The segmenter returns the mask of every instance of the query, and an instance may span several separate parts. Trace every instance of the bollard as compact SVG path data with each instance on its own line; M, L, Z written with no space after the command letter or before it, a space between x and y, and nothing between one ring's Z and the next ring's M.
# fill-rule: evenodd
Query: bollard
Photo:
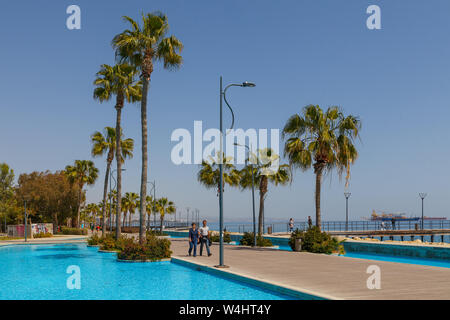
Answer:
M302 239L299 238L295 239L295 242L294 251L299 252L301 251L301 240Z
M434 240L434 235L431 235L431 241L433 244Z

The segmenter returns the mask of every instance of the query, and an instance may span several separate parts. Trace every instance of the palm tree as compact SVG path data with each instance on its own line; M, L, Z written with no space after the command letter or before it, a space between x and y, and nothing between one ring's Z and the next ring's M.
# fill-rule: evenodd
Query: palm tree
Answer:
M258 235L261 236L263 232L264 208L264 204L265 197L268 191L268 182L272 182L275 186L279 185L286 185L291 179L290 171L287 164L279 165L275 171L270 167L277 161L279 161L279 156L273 152L273 150L269 148L258 149L258 156L251 154L249 163L240 171L240 180L239 184L242 189L247 189L252 188L252 170L253 174L254 184L259 186L260 203L259 207L258 226Z
M75 160L74 166L69 165L65 167L65 172L71 184L77 184L79 188L78 200L77 205L77 220L76 224L78 229L80 226L80 214L81 200L83 188L85 184L89 185L93 185L98 177L98 169L95 167L93 162L89 160Z
M220 191L220 171L219 167L220 159L219 152L215 158L210 156L209 161L203 160L199 171L197 175L197 180L208 189L213 188L217 188L217 195ZM224 159L223 164L223 185L227 184L231 186L235 186L239 185L240 178L240 174L239 172L232 163L232 158L221 155Z
M142 94L142 85L140 81L134 81L137 74L136 69L132 66L125 63L121 64L118 64L112 67L105 64L102 65L100 71L96 74L97 78L94 82L95 87L94 94L94 98L99 100L100 102L109 101L114 94L116 97L116 101L115 108L117 112L116 121L116 133L122 133L121 126L121 113L125 100L132 103L141 100ZM122 163L121 140L121 134L116 134L116 145L117 181L117 187L118 195L116 203L116 213L118 218L116 224L116 238L120 238L121 188L121 167Z
M124 20L132 27L115 36L112 41L112 45L116 50L117 57L122 61L126 61L135 66L140 70L143 84L142 88L141 113L142 141L142 164L140 198L140 230L139 237L140 243L144 243L144 225L146 210L146 206L145 202L147 193L148 158L147 131L147 99L151 75L154 69L154 62L161 61L165 69L173 70L179 68L182 63L182 58L179 54L183 48L183 44L174 36L166 37L169 27L168 20L166 16L161 13L150 13L146 15L142 14L142 23L141 27L135 20L127 16L123 16Z
M169 199L164 197L159 199L156 202L156 207L160 215L160 230L161 234L163 230L163 225L165 214L170 214L174 213L176 209L175 206L173 202L168 200Z
M107 207L105 204L107 203L108 181L112 162L115 156L116 136L116 132L115 128L109 127L104 127L104 134L98 131L95 132L91 137L92 148L91 153L93 157L102 156L106 153L107 155L107 166L105 176L103 196L102 216L102 236L104 236L106 231L105 224L106 211ZM123 163L125 158L133 158L134 140L130 138L126 139L123 139L123 133L121 139L120 145L121 143L122 163Z
M95 221L95 219L100 211L100 207L95 203L89 203L86 207L85 209L87 214L89 214L85 217L89 218L89 222L91 222ZM90 217L89 215L90 213Z
M361 126L359 118L351 115L345 116L340 108L334 106L328 108L325 113L318 105L309 105L304 107L301 114L295 114L288 119L283 130L283 138L287 138L284 150L289 159L291 166L302 169L304 172L313 166L316 177L315 201L316 213L316 226L321 228L321 212L320 203L321 183L323 174L336 168L341 178L343 171L347 172L346 179L347 185L350 175L350 167L357 158L358 153L354 145L355 138L359 137L359 133Z
M126 214L129 213L129 221L128 226L131 226L131 218L132 214L134 214L139 199L139 195L133 192L126 192L124 197L122 199L122 204L124 215L123 221L123 225L125 225L126 218Z

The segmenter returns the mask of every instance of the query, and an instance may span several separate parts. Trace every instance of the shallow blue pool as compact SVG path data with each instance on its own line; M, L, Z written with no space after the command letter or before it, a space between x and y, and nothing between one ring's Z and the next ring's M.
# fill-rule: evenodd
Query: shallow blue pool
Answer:
M0 248L0 299L113 299L160 299L164 300L231 299L253 299L257 300L268 299L293 299L288 296L210 274L169 262L141 263L130 263L116 262L116 254L106 253L99 253L96 247L88 247L84 244L62 244L60 245L24 245L4 247ZM72 265L80 267L81 289L68 289L66 283L71 274L66 273L67 268Z
M343 257L357 258L364 259L393 262L412 264L423 265L428 266L441 267L450 268L450 261L444 260L407 257L393 256L377 254L371 254L361 253L347 252Z

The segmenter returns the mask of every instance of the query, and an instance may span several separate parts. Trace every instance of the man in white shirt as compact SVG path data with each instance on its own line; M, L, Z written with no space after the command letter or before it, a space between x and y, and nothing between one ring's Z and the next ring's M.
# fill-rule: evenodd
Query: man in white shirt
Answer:
M204 244L206 246L207 254L208 252L208 257L212 255L210 252L209 243L210 239L210 235L209 228L207 225L207 221L205 220L203 220L203 226L199 228L200 236L201 236L200 241L201 241L200 250L200 256L202 256L203 248Z

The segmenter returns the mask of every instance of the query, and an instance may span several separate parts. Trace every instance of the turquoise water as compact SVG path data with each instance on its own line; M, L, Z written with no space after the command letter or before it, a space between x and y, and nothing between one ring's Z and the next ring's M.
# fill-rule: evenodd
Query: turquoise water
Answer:
M349 252L342 256L344 257L357 258L364 259L382 261L394 262L401 263L421 265L429 266L440 267L450 268L450 261L444 260L419 258L407 257L392 256L386 255L371 254L359 253Z
M208 299L229 300L233 299L276 300L293 299L288 296L210 274L169 262L141 263L130 263L116 262L116 254L106 253L99 253L96 247L88 247L84 244L63 244L61 245L26 245L12 246L0 248L0 299L4 300L15 299L35 299L39 300L52 299L102 299L106 300L119 299L137 299L186 300ZM66 273L67 268L72 265L79 266L81 275L81 289L68 289L66 283L71 274Z

